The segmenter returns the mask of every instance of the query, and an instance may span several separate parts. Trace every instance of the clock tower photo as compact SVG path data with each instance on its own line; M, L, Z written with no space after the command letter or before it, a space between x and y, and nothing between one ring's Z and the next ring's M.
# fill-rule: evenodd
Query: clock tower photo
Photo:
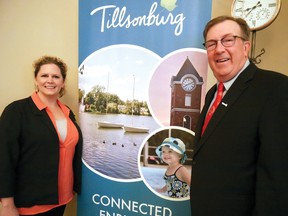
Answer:
M171 100L170 123L171 126L179 126L195 131L196 124L198 120L200 114L201 98L203 79L198 73L192 64L188 57L187 58L181 68L177 74L177 75L172 77L170 82L171 92Z

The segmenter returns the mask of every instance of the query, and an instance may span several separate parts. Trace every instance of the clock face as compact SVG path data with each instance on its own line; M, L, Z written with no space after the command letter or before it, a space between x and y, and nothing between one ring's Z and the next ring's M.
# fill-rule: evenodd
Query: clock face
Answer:
M194 79L190 77L188 77L184 79L183 80L181 84L181 85L183 89L184 90L189 92L194 90L196 87L196 83Z
M278 14L280 10L281 0L234 0L232 4L231 13L232 17L240 17L244 19L252 30L259 30L264 28L271 24L274 21Z

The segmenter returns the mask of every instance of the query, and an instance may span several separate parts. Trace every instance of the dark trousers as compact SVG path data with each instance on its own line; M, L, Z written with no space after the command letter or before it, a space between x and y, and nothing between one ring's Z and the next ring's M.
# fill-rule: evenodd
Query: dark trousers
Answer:
M60 206L56 208L54 208L46 212L41 213L34 215L22 215L25 216L63 216L64 214L65 209L66 205L61 205L63 206ZM20 216L22 216L21 214Z

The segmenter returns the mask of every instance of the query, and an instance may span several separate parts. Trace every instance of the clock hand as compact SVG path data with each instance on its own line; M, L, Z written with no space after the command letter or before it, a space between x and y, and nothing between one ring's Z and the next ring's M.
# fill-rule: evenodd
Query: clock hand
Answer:
M248 13L244 16L246 17L255 9L258 7L262 7L262 5L260 1L258 1L256 5L251 8L248 8L244 11L248 11Z
M247 8L243 11L246 12L247 12L253 8Z

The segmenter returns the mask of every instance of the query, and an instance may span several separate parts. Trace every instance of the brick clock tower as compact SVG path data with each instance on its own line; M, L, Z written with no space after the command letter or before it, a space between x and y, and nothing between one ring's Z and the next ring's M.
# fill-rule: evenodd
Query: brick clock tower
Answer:
M187 58L179 71L177 75L172 77L170 85L171 89L171 100L170 123L171 126L179 126L195 131L197 121L198 121L200 113L201 99L202 87L203 83L203 79L198 73L192 64L188 57Z

